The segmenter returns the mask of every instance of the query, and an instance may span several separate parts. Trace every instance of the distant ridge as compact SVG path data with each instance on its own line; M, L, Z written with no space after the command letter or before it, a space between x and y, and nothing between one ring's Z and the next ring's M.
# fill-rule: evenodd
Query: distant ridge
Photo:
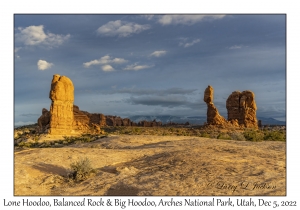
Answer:
M160 121L164 124L171 122L178 123L184 123L189 122L190 124L197 125L203 125L206 120L207 120L206 116L182 116L162 115L134 115L132 116L128 116L128 118L132 121L137 122L145 120L148 121L154 121L152 120ZM286 122L284 121L280 121L273 118L260 117L256 117L259 118L257 119L262 121L262 125L286 125Z
M163 115L136 115L132 116L127 117L132 121L137 123L144 120L148 121L152 121L154 120L162 122L164 124L171 122L184 124L184 123L188 122L193 125L203 125L206 121L206 117L204 116L181 116ZM280 121L273 118L261 117L257 117L259 118L257 119L262 121L262 125L286 125L286 121ZM23 125L14 125L14 128L25 126L25 124Z
M286 125L286 121L280 121L273 118L259 117L258 116L258 120L261 120L262 121L262 125Z

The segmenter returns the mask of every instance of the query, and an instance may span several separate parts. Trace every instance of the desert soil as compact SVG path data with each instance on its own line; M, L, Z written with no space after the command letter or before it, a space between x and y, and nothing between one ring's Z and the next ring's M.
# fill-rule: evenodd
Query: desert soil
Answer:
M32 148L20 151L15 151L14 158L15 167L14 172L14 194L19 195L86 195L139 195L144 196L153 195L157 196L164 195L181 196L210 195L286 195L286 143L275 141L254 142L203 138L202 137L174 136L128 135L119 135L99 139L93 142L87 143L75 144L59 148ZM78 183L69 181L65 178L71 163L76 161L85 156L91 160L92 166L96 169L94 174L84 181Z

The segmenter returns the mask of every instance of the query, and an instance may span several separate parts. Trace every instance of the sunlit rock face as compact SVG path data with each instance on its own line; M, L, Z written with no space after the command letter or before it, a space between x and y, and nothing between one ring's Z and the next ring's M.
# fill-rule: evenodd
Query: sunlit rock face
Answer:
M214 91L212 87L212 86L209 85L205 90L204 95L204 101L206 102L207 106L207 124L214 125L226 125L227 123L226 119L220 115L217 109L213 103L213 95Z
M257 106L256 105L254 92L247 90L242 92L236 91L235 91L230 95L229 96L226 102L226 106L228 113L228 121L236 119L238 120L239 125L246 127L251 127L256 128L258 127L258 123L256 115Z
M216 108L213 103L213 96L214 92L213 87L209 85L204 92L204 100L207 105L207 124L212 125L233 126L237 127L258 128L258 122L256 117L256 113L257 107L255 101L255 96L253 92L248 90L241 92L239 91L235 91L230 94L226 102L226 106L228 114L227 120L221 116Z
M71 134L72 130L72 126L74 117L73 111L74 93L74 87L72 82L67 76L54 75L52 80L50 94L49 92L49 97L52 102L50 108L50 123L49 134L56 135L60 135Z

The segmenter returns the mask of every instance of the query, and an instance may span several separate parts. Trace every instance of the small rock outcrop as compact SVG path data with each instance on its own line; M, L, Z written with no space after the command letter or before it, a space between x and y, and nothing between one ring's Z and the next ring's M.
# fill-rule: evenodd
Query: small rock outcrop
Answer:
M258 127L261 128L262 128L262 121L260 120L258 120Z
M44 131L48 128L50 121L50 112L45 108L43 108L42 111L42 115L38 118L37 122L39 127L39 132L46 132Z
M214 125L225 125L227 122L225 118L220 115L216 107L214 106L213 101L213 95L214 91L213 89L210 85L205 89L204 96L204 101L206 102L207 106L207 124Z
M49 92L49 97L52 101L50 109L50 123L49 134L58 135L71 134L73 127L73 122L74 116L73 111L74 91L74 87L72 82L67 76L54 75L52 80L50 94Z
M236 119L241 126L248 127L257 128L258 126L258 122L256 117L256 113L257 107L255 101L255 96L253 92L248 90L242 92L236 91L234 91L228 98L226 102L226 106L228 113L228 121Z

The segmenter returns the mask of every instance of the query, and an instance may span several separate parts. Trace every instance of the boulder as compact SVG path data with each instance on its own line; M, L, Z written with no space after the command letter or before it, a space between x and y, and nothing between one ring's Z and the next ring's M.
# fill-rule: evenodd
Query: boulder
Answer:
M209 86L205 89L204 96L204 102L207 103L213 103L213 95L214 91L212 87L213 86L207 85Z

